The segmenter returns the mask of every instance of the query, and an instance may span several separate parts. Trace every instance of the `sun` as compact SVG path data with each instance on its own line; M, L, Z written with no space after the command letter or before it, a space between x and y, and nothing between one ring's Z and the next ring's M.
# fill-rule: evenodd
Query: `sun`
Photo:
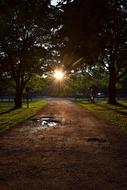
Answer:
M64 72L61 70L55 70L54 73L54 78L57 80L63 80L64 76Z

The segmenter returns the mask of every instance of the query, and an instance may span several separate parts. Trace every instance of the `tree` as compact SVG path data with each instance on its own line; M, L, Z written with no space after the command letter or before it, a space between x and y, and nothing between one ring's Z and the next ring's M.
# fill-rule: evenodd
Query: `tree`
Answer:
M114 104L116 103L116 84L127 72L126 55L127 57L127 0L121 0L120 1L114 0L103 0L105 1L99 0L75 0L73 1L66 1L60 6L64 9L63 18L63 24L62 33L63 39L66 35L68 38L68 42L65 49L65 52L72 52L77 55L78 59L83 57L85 61L81 63L81 71L85 65L94 65L98 62L108 69L109 77L109 98L108 102Z
M109 98L108 102L112 104L116 104L116 98L115 100L116 94L116 85L122 77L127 74L127 2L123 0L119 1L112 1L109 7L111 7L110 13L108 19L108 21L106 22L102 31L100 34L100 39L102 46L103 51L102 52L102 58L101 56L102 64L108 69L109 73Z
M1 24L0 33L0 80L1 80L7 83L11 86L16 89L15 104L15 108L20 108L22 105L22 97L23 91L27 83L30 79L33 73L41 74L45 68L46 62L47 51L48 41L50 38L51 33L51 29L54 25L52 10L51 12L50 0L40 1L42 0L16 0L12 1L6 0L2 0L4 1L0 1L0 26Z

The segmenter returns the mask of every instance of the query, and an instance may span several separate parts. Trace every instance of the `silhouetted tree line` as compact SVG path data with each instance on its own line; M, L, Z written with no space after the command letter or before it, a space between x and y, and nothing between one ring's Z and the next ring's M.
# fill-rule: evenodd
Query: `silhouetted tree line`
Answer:
M52 68L52 64L59 63L67 70L70 75L71 71L84 73L89 68L91 68L96 65L101 65L108 74L109 76L108 85L109 103L116 104L116 85L121 79L127 75L127 0L61 0L56 7L51 5L51 0L0 0L0 81L5 83L15 89L16 94L15 99L15 108L20 108L22 105L22 94L28 82L35 73L41 75L46 72L51 72Z
M108 102L112 104L116 104L116 85L127 73L127 0L73 0L75 1L67 0L69 1L63 0L63 3L59 3L59 7L63 10L61 17L63 23L63 27L61 31L61 35L64 41L67 39L65 48L64 50L63 59L68 56L68 61L70 55L73 55L74 60L77 59L82 58L78 66L83 70L87 65L91 66L96 64L100 64L107 70L109 75L108 90L109 98Z

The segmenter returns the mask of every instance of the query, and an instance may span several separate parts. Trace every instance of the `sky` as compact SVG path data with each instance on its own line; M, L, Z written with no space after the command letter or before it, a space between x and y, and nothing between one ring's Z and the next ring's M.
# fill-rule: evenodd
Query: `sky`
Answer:
M55 6L62 0L51 0L51 4ZM70 1L73 2L73 0Z
M53 5L57 5L57 4L59 0L51 0L51 4Z

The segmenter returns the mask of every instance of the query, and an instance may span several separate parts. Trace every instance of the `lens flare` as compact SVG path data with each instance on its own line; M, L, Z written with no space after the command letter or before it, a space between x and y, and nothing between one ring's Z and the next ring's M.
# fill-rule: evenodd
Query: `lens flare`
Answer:
M63 80L64 76L64 74L62 70L55 70L54 73L54 78L57 80Z

